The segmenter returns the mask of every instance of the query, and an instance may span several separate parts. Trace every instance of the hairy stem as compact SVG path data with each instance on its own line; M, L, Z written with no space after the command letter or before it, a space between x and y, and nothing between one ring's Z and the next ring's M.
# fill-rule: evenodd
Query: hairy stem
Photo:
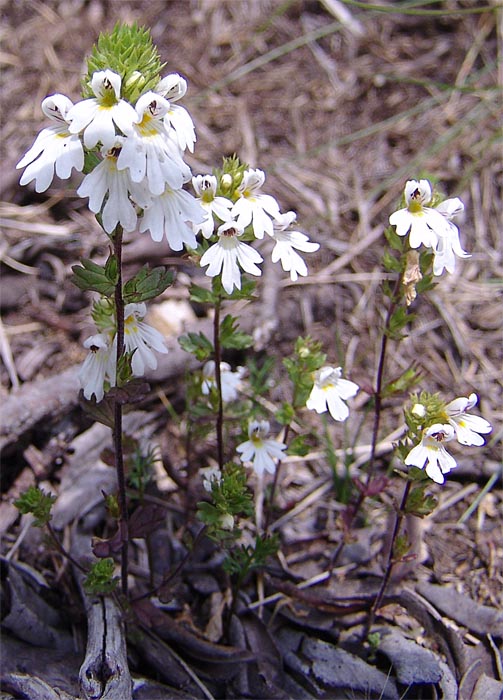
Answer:
M385 572L381 582L381 585L375 599L369 614L364 630L364 640L368 635L374 622L377 613L381 605L395 563L394 553L395 543L401 528L405 513L405 509L410 491L412 482L407 480L400 506L396 514L395 521L390 543Z
M376 380L374 394L374 416L369 461L369 466L367 472L365 486L359 494L357 499L352 509L347 526L349 530L359 512L367 494L368 489L373 479L376 467L376 455L380 424L382 409L382 392L384 380L388 342L389 339L388 334L392 316L396 309L398 304L398 295L402 278L400 274L396 279L385 321L381 342L376 375ZM331 569L335 566L344 546L344 540L341 540L332 557L331 564Z
M222 472L224 463L223 428L223 405L221 379L221 355L220 332L220 319L221 301L219 299L215 306L214 321L214 345L215 367L215 380L217 389L218 401L218 405L216 423L217 447L217 454L219 467Z
M120 510L119 528L121 539L121 585L122 593L127 597L128 559L128 515L123 450L122 411L122 405L116 396L114 402L114 421L113 436L115 463L118 485L118 494ZM114 254L116 258L118 274L114 297L115 301L116 331L117 353L117 373L119 372L120 360L124 353L124 302L122 290L122 253L123 231L119 224L114 231Z

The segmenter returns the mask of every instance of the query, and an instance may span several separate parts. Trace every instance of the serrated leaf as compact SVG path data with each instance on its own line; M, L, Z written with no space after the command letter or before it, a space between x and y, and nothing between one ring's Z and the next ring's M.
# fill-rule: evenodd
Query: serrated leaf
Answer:
M135 276L124 285L123 290L123 295L125 303L139 303L157 297L168 287L173 283L174 275L171 271L163 267L158 267L151 270L146 266L139 270Z
M82 259L82 265L73 265L72 270L74 275L72 281L76 286L83 290L90 290L95 291L105 296L112 296L114 293L116 280L111 280L107 274L107 267L103 267L88 259Z
M400 260L396 258L387 251L385 251L382 259L385 270L392 272L397 272L397 273L401 272L402 264Z
M186 335L179 337L178 341L182 349L194 355L201 362L207 359L213 352L213 345L209 339L201 332L198 333L190 332Z
M251 336L241 331L237 330L238 323L237 319L229 314L223 320L220 327L220 340L222 347L229 349L242 350L248 348L253 344L253 340Z
M94 420L108 427L113 429L114 425L114 403L106 394L101 402L97 403L95 399L88 400L84 396L81 389L79 396L79 404L88 416L89 416Z
M213 291L209 289L204 288L194 284L192 284L190 288L189 296L190 300L196 303L204 303L215 304L218 300Z

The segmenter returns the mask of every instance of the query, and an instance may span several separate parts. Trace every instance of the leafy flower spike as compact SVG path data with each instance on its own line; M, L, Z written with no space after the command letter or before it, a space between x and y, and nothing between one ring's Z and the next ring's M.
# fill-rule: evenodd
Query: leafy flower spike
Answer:
M274 475L276 468L276 464L274 460L281 460L284 456L283 451L288 447L284 444L272 439L266 439L270 429L269 421L251 421L249 425L248 432L249 439L237 446L236 450L240 454L240 458L243 463L251 462L254 470L259 476L265 471Z
M485 441L482 435L492 432L492 427L488 421L479 416L468 415L467 412L477 404L478 398L476 394L472 393L468 398L463 397L457 398L450 402L446 407L446 412L449 417L449 423L455 431L458 442L463 445L472 446L470 445L479 446L483 445Z
M408 466L415 466L421 469L426 468L426 473L435 483L443 484L445 480L443 475L448 473L457 466L455 459L448 453L443 444L454 439L455 435L455 431L452 425L436 423L424 431L423 436L420 443L411 450L405 459L404 463Z
M409 234L409 244L412 249L418 248L421 244L436 251L439 238L449 236L449 223L439 210L425 206L432 200L432 192L430 184L427 180L410 180L405 184L404 196L407 207L399 210L390 215L389 223L396 228L396 232L400 237Z
M66 116L73 104L69 98L61 94L55 94L44 99L41 106L43 113L55 123L40 132L32 146L15 167L19 169L27 166L20 180L20 184L24 185L34 180L36 192L44 192L51 184L55 174L62 179L68 179L73 168L81 172L84 165L84 151L80 140L78 136L69 132L69 123Z
M314 385L307 401L306 406L309 410L314 410L318 413L327 412L327 407L334 420L341 421L345 421L349 414L349 410L344 401L355 396L359 389L358 385L351 381L342 378L342 371L341 367L334 368L330 366L325 366L315 372L314 379Z
M238 188L239 198L235 203L231 212L233 217L237 219L238 226L244 230L251 222L255 238L263 239L264 233L273 236L273 222L271 217L280 218L279 206L274 196L258 193L265 181L265 173L260 169L255 170L246 170L243 174L243 178Z
M93 73L90 85L96 97L77 102L68 112L67 118L70 122L69 133L76 134L84 130L83 136L85 148L91 149L101 142L104 148L111 149L117 136L115 126L119 128L123 135L130 135L133 123L138 122L138 117L133 107L127 101L120 99L121 83L121 77L113 71L108 69Z

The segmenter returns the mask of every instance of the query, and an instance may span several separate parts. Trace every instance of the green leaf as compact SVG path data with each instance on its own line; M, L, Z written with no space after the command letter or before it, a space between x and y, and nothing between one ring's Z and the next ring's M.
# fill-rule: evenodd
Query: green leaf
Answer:
M410 367L402 373L399 377L392 380L383 387L382 394L383 397L387 397L397 393L402 393L410 390L413 386L417 384L422 374L414 367Z
M123 294L125 303L137 303L157 297L168 287L172 285L174 278L174 274L169 270L164 267L158 267L151 270L146 265L136 273L137 274L124 285Z
M404 510L405 513L414 515L422 518L432 513L437 505L437 499L433 496L424 494L424 490L428 485L428 483L423 483L410 490Z
M275 417L278 422L282 425L289 425L295 417L295 412L294 408L291 403L284 402L281 408L276 412Z
M385 229L384 234L391 248L401 253L404 252L404 239L397 234L395 228L390 226Z
M210 357L214 350L213 345L203 332L198 333L190 332L186 335L179 337L178 341L182 349L192 354L200 361L204 361Z
M87 593L93 595L103 595L110 594L117 586L119 578L113 576L115 567L113 559L109 557L98 560L92 565L88 575L84 581L84 588Z
M208 303L213 305L218 302L218 296L216 296L212 290L204 288L194 284L192 284L189 291L190 297L189 295L190 301L203 304Z
M23 514L32 513L35 519L33 524L37 527L42 527L48 523L51 519L51 512L52 505L55 501L56 497L45 492L41 489L31 485L14 503L15 507Z
M95 291L107 297L113 296L118 278L117 262L115 256L111 255L108 259L104 267L100 266L89 259L82 259L82 265L76 265L71 268L74 275L72 280L75 285L83 290L90 290Z
M229 314L223 320L220 327L220 340L222 347L229 349L242 350L248 348L253 344L253 340L251 336L243 332L237 330L238 324L238 320Z
M400 260L395 257L385 250L383 254L382 262L384 267L387 271L400 273L402 270L402 264Z
M307 443L306 436L302 435L298 435L293 438L290 442L287 452L290 455L305 457L309 452L311 448Z

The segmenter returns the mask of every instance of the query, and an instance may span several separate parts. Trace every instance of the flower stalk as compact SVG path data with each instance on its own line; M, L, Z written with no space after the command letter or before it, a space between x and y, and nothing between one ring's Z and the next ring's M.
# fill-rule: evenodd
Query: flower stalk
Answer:
M118 486L118 494L120 510L119 527L121 542L121 591L127 597L128 587L127 583L128 575L128 513L126 489L126 481L124 464L122 418L122 404L115 393L113 414L114 416L113 437L115 464ZM119 375L122 358L124 354L124 312L125 308L122 287L122 254L123 230L121 225L117 225L113 236L114 252L117 265L117 280L114 291L117 351L116 356L116 385L119 385Z

